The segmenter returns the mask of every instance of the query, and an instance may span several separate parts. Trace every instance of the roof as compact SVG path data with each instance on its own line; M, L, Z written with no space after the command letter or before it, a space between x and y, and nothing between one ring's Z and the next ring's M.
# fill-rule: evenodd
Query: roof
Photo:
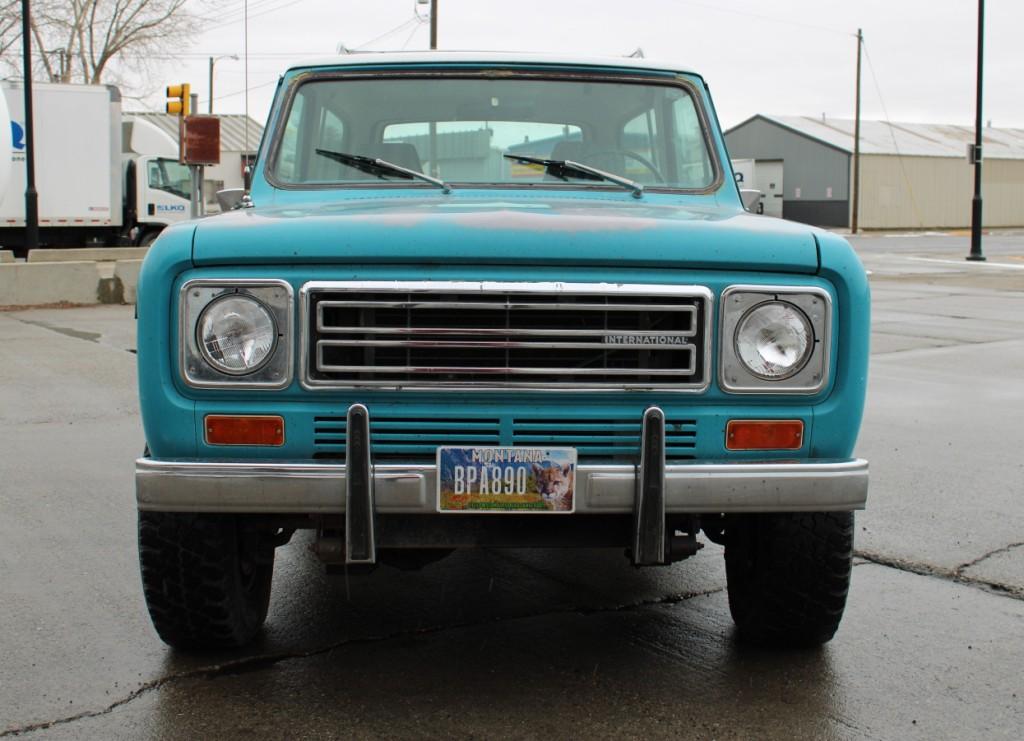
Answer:
M545 65L611 67L696 74L691 67L681 65L677 62L647 59L640 57L623 57L546 54L529 52L502 52L461 50L455 51L363 52L352 52L331 57L294 63L290 68L329 67L400 64L447 63L518 64L538 64Z
M221 134L221 151L235 152L246 152L245 116L241 114L216 114L220 120ZM150 122L168 134L176 142L178 138L178 115L156 112L139 112L125 111L123 116L139 118ZM248 152L253 153L257 150L263 131L263 126L250 117L248 127Z
M974 143L975 127L943 124L906 123L866 120L861 119L861 154L966 158L966 145ZM854 144L854 119L846 119L767 115L759 114L727 130L728 134L757 119L762 119L848 153L852 153ZM983 145L984 157L992 159L1024 159L1024 129L986 127L983 131Z

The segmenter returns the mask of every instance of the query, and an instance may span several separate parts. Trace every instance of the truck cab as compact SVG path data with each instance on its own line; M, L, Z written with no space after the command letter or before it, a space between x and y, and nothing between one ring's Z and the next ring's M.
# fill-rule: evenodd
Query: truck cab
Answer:
M133 155L124 157L125 197L125 224L130 225L131 231L129 238L134 245L147 246L152 244L164 228L171 224L187 220L190 215L190 204L192 184L189 168L175 158L152 155Z
M244 207L225 214L169 227L145 257L139 283L138 369L146 454L135 463L142 585L157 633L178 648L239 646L256 636L266 616L275 550L298 528L316 531L315 550L328 569L369 570L382 563L406 568L426 565L458 548L615 547L639 567L664 567L699 553L704 538L724 545L731 613L742 638L765 644L819 644L832 638L843 614L852 566L853 512L866 506L869 464L853 455L865 398L870 300L864 270L849 244L832 233L744 211L706 81L692 69L650 60L449 52L349 55L294 67L281 79Z

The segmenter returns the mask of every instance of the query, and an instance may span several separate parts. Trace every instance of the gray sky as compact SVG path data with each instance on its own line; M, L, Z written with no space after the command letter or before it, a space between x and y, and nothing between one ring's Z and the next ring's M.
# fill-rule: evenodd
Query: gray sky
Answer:
M710 84L722 124L727 128L756 113L853 116L856 28L864 30L868 58L863 75L863 117L905 121L971 124L974 114L977 0L648 0L439 0L439 46L443 49L539 51L621 56L641 46L648 58L683 62L703 74ZM415 0L249 0L249 114L265 121L278 74L294 61L333 55L339 43L368 50L427 49L429 41L428 23L405 23L414 17ZM208 55L239 54L239 60L221 59L216 65L214 112L240 113L244 106L242 0L228 0L219 18L211 21L179 59L156 63L158 84L190 81L206 112ZM1024 2L1020 0L987 0L984 116L998 126L1024 127ZM161 110L164 96L153 93L142 102L144 107ZM429 6L417 7L424 16Z

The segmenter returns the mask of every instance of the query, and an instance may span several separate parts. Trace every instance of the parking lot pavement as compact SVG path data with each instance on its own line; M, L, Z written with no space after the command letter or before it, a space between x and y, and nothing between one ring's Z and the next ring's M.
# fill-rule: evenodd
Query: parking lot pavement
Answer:
M1024 236L1002 236L984 241L989 262L965 263L969 245L967 237L869 238L852 240L868 269L872 271L873 311L872 351L868 403L857 453L872 461L872 482L868 509L859 519L858 547L865 556L923 571L980 582L1024 596L1024 460L1019 420L1024 404L1024 268ZM890 244L900 244L898 252L887 249Z
M990 266L1024 254L1024 237L993 239L988 267L911 259L956 260L967 239L931 237L853 240L873 276L874 328L869 401L857 453L872 460L868 510L858 516L858 559L848 613L835 640L818 652L757 652L734 642L720 549L710 544L693 559L667 569L632 570L618 552L464 552L411 574L383 567L370 576L326 577L301 536L280 551L268 627L259 642L242 653L176 656L157 641L144 610L135 559L132 463L142 445L135 393L132 310L129 306L0 313L0 413L4 435L0 484L0 737L122 738L414 736L792 738L1017 738L1024 723L1024 683L1018 661L1024 650L1024 463L1017 419L1024 400L1024 271Z

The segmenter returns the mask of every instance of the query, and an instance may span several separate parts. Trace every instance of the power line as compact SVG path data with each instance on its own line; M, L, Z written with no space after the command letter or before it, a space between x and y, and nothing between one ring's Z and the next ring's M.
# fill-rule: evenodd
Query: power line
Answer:
M267 87L271 85L275 85L278 81L278 77L275 78L267 82L241 89L228 93L216 95L213 99L215 101L219 101L223 99L233 97L244 94L248 91L255 90Z
M227 11L217 16L208 16L202 17L202 21L221 22L232 20L241 20L245 13L245 7L240 1L238 7L235 9ZM275 2L279 2L279 0L257 0L249 5L249 10L258 9L263 8Z
M415 24L420 23L419 16L415 16L410 18L398 26L387 31L374 38L359 45L353 48L357 50L362 49L393 34L401 31L405 29L411 24Z
M685 4L719 12L754 18L764 21L775 23L801 27L846 36L854 36L857 34L851 34L847 31L831 27L817 25L799 21L765 15L729 8L724 8L717 5L701 2L695 2L692 0L684 0Z
M411 40L416 33L423 24L424 20L420 18L417 13L418 24L414 25L409 34L400 48L401 50L405 50Z
M877 78L866 43L862 40L864 55L878 96L894 147L904 181L911 199L911 203L920 226L924 227L924 221L917 203L911 183L906 171L903 157L896 139L893 126Z
M248 13L248 19L251 20L257 17L261 17L278 11L307 0L289 0L276 6L265 9L257 13ZM242 19L237 17L230 20L204 27L203 32L232 25Z

